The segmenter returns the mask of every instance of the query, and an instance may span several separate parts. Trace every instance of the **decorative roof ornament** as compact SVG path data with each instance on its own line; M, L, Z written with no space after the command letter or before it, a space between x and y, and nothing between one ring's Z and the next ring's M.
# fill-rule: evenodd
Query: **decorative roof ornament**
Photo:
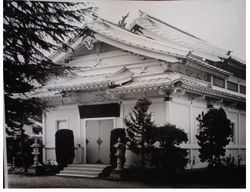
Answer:
M103 102L107 101L111 102L111 100L108 96L107 94L103 93L99 94L95 94L94 98L91 100L96 103L97 102Z
M94 44L98 41L92 36L88 36L86 37L82 40L82 44L86 45L85 46L88 50L92 50L94 48Z
M129 11L125 16L122 16L122 18L118 23L119 26L123 28L125 28L127 24L126 19L127 19L129 15Z

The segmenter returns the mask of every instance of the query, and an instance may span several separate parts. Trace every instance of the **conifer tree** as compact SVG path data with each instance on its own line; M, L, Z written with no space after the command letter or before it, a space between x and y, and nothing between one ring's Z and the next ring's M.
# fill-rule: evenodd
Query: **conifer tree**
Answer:
M225 155L225 148L229 143L231 134L232 134L230 126L230 121L227 117L226 113L225 112L222 108L216 109L217 108L212 108L205 114L202 112L197 118L197 119L199 123L199 128L198 133L196 137L198 141L198 145L202 148L199 149L200 154L199 156L202 162L208 161L209 167L218 167L221 163L221 157Z
M151 135L154 124L151 120L151 113L148 113L149 106L151 105L151 101L146 98L140 98L135 105L132 110L132 113L129 114L129 117L124 120L125 124L127 128L126 130L128 139L128 143L129 149L137 154L141 154L141 168L144 169L145 167L145 161L147 156L150 152L149 148L148 148L152 143L154 139Z
M3 26L4 44L4 56L3 60L4 68L4 88L5 110L5 119L6 129L9 134L14 134L21 131L24 124L30 125L34 124L34 120L40 120L42 113L47 107L46 103L37 98L31 97L29 93L40 87L53 77L66 75L73 70L73 68L55 63L44 53L50 53L56 50L61 50L65 51L70 48L66 43L67 38L83 32L76 23L83 22L85 14L96 9L92 7L88 7L82 3L56 2L24 1L4 0L4 21Z

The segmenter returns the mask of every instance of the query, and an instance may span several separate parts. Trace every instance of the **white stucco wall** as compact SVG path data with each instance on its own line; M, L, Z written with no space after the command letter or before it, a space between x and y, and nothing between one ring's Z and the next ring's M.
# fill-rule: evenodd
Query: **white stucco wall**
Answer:
M66 120L67 122L67 128L73 131L75 145L79 143L80 141L79 134L80 136L80 118L77 105L72 105L66 106L68 105L64 106L61 106L57 107L49 112L46 113L45 128L46 126L45 135L45 141L46 157L44 157L48 160L49 159L55 160L55 150L54 152L55 146L55 134L57 130L56 123L58 121L62 120Z
M180 145L189 151L189 163L187 168L198 168L206 166L207 164L200 161L197 141L195 136L197 133L198 125L197 116L203 111L205 114L207 110L207 102L203 99L191 99L186 95L182 96L174 95L172 97L172 101L163 101L163 97L151 98L152 104L149 109L152 114L152 119L158 127L168 122L174 124L179 128L183 129L188 135L188 143ZM55 160L55 150L54 152L55 143L56 121L58 120L67 119L69 129L73 130L74 134L75 145L82 143L83 136L81 122L77 105L63 105L65 106L60 106L51 111L46 113L45 128L46 126L45 132L46 154L46 160L52 159ZM246 139L246 119L245 112L231 108L224 107L230 120L235 123L235 137L236 141L227 146L226 156L230 155L234 157L237 162L240 155L241 163L245 163L246 153L245 149ZM115 118L114 123L114 128L120 128L125 127L123 121L128 115L131 110L136 103L136 99L126 99L121 102L120 117ZM126 152L126 167L135 166L139 158L128 149ZM218 107L223 106L221 103L215 106Z

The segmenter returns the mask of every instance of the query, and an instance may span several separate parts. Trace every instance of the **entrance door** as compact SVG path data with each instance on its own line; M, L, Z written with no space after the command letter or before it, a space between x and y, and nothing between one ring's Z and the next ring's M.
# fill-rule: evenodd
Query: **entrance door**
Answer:
M109 164L110 146L110 133L113 128L113 120L111 119L104 119L102 120L87 120L86 123L86 163L92 163Z

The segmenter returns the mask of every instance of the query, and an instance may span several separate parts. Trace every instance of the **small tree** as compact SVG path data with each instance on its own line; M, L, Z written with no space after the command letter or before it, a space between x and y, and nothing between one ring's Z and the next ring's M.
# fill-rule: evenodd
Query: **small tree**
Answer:
M199 127L198 134L196 137L201 148L199 150L200 154L199 156L202 162L208 161L209 165L209 167L218 167L221 163L221 157L225 155L225 146L229 143L231 134L230 121L227 117L225 111L221 108L218 109L212 108L205 114L202 111L202 113L198 115L197 119L199 123Z
M151 160L152 165L163 170L169 172L167 173L171 173L177 170L183 170L187 164L188 160L186 157L187 153L186 149L183 149L178 146L185 141L185 144L188 140L187 135L182 129L176 128L176 126L171 124L166 124L166 125L159 127L155 128L152 135L154 138L156 142L155 143L153 148L152 146L152 162Z
M127 128L126 130L127 134L128 144L129 149L135 153L141 155L141 168L144 169L145 167L145 159L146 155L150 152L147 149L147 147L152 141L151 133L154 126L153 122L151 120L151 113L147 113L148 110L150 105L151 105L151 101L146 98L140 98L132 110L132 113L129 114L129 118L125 118L124 121Z

